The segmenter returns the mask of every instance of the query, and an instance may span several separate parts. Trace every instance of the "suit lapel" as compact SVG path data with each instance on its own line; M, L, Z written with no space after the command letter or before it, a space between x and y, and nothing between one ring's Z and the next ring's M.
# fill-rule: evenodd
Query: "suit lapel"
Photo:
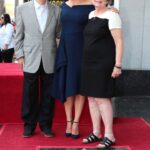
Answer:
M39 23L37 17L34 5L34 1L32 1L31 4L31 11L32 19L34 19L30 21L35 21L35 25L37 26L39 32L42 34L41 32Z
M54 6L52 6L48 1L48 15L46 24L45 29L43 33L44 34L46 30L50 23L54 13Z

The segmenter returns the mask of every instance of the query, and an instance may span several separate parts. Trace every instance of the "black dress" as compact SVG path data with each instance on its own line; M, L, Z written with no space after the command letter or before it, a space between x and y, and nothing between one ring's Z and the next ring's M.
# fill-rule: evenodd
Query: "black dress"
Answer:
M109 28L109 20L104 18L92 17L89 21L84 31L84 47L83 56L81 82L81 91L82 95L100 98L109 98L113 97L114 93L114 88L115 80L111 76L115 63L115 44Z

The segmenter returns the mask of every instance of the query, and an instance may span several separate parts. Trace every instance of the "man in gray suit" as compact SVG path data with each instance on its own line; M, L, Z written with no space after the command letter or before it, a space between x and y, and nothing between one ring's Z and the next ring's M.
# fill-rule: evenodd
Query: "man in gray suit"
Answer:
M16 43L15 49L16 57L19 63L22 67L24 72L23 93L22 110L22 118L24 122L24 130L23 137L30 137L33 133L36 127L38 120L39 122L40 128L42 132L47 137L53 137L54 135L52 131L51 132L52 125L54 106L54 100L51 96L51 92L53 76L55 55L57 46L56 42L56 38L59 38L60 30L60 25L59 21L60 13L60 8L56 6L52 5L46 0L33 0L22 5L17 8L16 21L17 26L16 27L16 35L15 39Z

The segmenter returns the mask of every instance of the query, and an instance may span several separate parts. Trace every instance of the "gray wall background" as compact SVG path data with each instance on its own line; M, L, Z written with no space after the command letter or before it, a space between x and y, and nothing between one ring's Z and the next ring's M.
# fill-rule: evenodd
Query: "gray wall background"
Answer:
M4 0L0 0L0 16L4 13L5 9L4 8Z
M123 25L123 30L124 46L123 69L136 70L150 70L150 0L120 0L120 14L122 19Z
M120 0L120 15L122 19L123 25L124 50L123 63L123 69L134 70L150 70L150 0ZM116 117L141 117L145 118L150 124L150 97L146 97L142 96L144 97L125 97L115 98L113 99L114 115ZM143 77L143 81L141 80L142 83L145 84L144 80L145 80Z

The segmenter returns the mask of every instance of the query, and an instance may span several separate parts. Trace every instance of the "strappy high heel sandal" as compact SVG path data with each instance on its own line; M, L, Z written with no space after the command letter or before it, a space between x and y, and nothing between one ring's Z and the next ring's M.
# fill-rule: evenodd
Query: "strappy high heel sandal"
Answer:
M81 141L85 144L87 144L97 142L99 142L103 139L98 137L93 133L92 133Z
M71 137L72 136L71 131L71 130L70 128L70 132L65 132L65 136L67 137ZM67 123L71 123L71 127L72 127L72 121L67 121Z
M74 139L78 139L80 136L79 132L78 134L73 134L70 136ZM74 127L76 123L76 126L78 126L79 122L77 122L73 121L73 125ZM79 127L77 127L77 128L78 128Z

